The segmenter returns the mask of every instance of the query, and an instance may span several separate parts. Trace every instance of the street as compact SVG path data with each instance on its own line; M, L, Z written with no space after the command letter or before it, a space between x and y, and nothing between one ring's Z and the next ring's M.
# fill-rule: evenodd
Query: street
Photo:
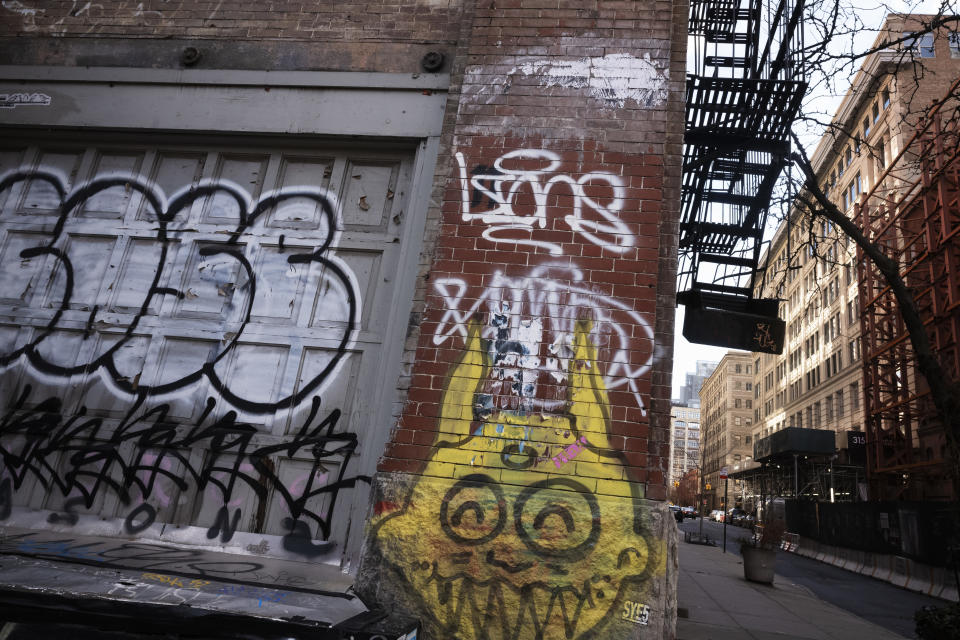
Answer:
M787 552L778 552L776 566L777 581L782 579L803 587L814 593L819 598L887 629L909 638L915 637L913 613L924 605L943 606L945 601L897 587L891 584ZM739 538L749 536L749 529L728 525L726 552L739 555ZM704 519L703 524L703 534L721 545L723 534L723 524ZM690 519L681 524L681 531L699 532L700 528L700 519Z

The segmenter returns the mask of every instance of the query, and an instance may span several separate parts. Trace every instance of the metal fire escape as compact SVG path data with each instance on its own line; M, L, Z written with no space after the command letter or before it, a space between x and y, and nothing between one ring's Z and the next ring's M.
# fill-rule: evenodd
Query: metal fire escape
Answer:
M960 381L960 128L955 119L943 124L936 107L857 207L857 216L863 230L889 256L897 256L901 275L914 294L918 311L930 338L931 350L949 377ZM937 416L927 384L917 369L917 359L892 292L878 269L858 252L858 278L863 355L868 468L874 497L885 499L905 498L916 499L953 498L947 465L951 464L943 425ZM912 175L916 179L904 180L902 175ZM950 92L960 88L959 79Z
M761 0L691 0L689 31L696 73L688 75L686 90L686 119L679 246L681 258L679 302L687 307L683 333L692 342L779 353L783 345L784 323L777 317L779 301L754 298L769 203L790 151L790 130L806 88L797 53L802 47L803 0L780 0L769 7Z

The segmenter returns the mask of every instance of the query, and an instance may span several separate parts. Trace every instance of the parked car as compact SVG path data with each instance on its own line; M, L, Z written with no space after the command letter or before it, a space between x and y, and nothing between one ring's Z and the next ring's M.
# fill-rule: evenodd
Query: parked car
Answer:
M724 517L724 512L721 510L712 510L709 515L708 518L717 522L722 522Z
M686 507L682 507L681 510L686 518L695 518L699 516L695 509L691 505Z
M745 516L745 512L741 508L735 507L729 510L727 514L728 522L735 525L741 525L741 519Z

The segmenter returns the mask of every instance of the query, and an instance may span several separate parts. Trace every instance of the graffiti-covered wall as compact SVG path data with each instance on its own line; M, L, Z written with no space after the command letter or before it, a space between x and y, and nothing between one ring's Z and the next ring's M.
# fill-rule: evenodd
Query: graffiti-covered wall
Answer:
M675 613L675 535L665 501L687 7L682 1L380 0L373 2L18 1L0 5L0 108L6 117L0 172L0 526L222 548L233 553L339 565L370 604L423 620L426 637L441 640L671 638Z
M523 3L478 2L462 42L462 85L437 186L442 216L434 261L424 280L424 302L407 401L376 476L365 561L359 577L361 592L420 614L430 638L489 639L670 638L675 620L675 528L664 503L669 421L668 366L672 331L684 45L684 6L661 3L600 2L548 6Z
M0 526L60 535L64 545L84 535L124 538L142 544L200 545L247 556L234 565L248 571L264 556L355 571L372 474L406 383L398 373L424 233L425 206L443 111L450 48L458 39L461 2L444 0L380 0L365 2L129 0L0 2ZM422 60L430 52L441 62L427 73Z
M370 473L356 461L365 447L382 448L372 423L379 394L371 389L385 360L384 343L396 291L393 285L407 225L413 151L362 146L263 147L224 139L199 147L190 136L89 136L73 133L69 138L37 135L6 139L0 152L0 469L0 525L222 546L237 552L347 565L346 549L352 520L364 517Z

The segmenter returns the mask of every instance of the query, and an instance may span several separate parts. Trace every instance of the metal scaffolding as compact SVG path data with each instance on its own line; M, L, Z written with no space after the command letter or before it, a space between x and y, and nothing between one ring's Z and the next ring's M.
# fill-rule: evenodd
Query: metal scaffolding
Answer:
M960 185L960 127L955 119L944 125L936 105L904 149L857 207L856 216L869 239L879 245L885 255L896 258L901 276L912 290L930 338L933 353L949 376L960 381ZM877 268L858 250L859 295L863 354L868 465L873 499L923 499L952 497L947 473L948 455L943 425L939 421L925 381L917 370L915 354L892 291ZM893 177L894 166L903 174L905 165L917 178L910 183Z
M738 482L742 488L736 497L738 502L742 501L745 509L749 511L768 498L798 499L823 502L855 502L864 498L858 486L866 480L866 472L862 466L840 463L827 456L813 456L794 454L778 456L755 467L732 473L730 477Z

